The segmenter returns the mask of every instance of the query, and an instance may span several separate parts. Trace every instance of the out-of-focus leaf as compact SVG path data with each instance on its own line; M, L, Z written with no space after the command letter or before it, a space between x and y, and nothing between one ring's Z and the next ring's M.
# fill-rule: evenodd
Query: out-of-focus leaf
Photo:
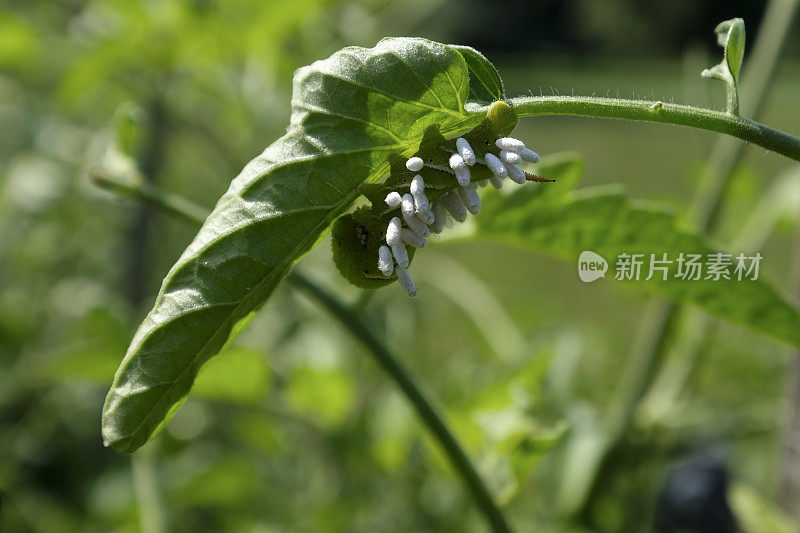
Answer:
M255 472L250 461L244 457L226 456L213 464L206 470L191 478L186 484L175 491L175 498L186 505L201 506L215 505L236 507L251 499L255 493L257 480Z
M147 119L143 108L132 102L125 102L118 107L114 115L112 123L113 125L114 141L119 152L130 157L135 157L141 141L142 131L141 123Z
M333 425L341 423L350 411L355 397L354 385L349 375L343 372L333 370L329 371L307 368L303 368L294 372L289 383L287 392L289 404L297 411L324 424Z
M800 202L800 167L794 167L777 176L741 224L738 233L734 239L734 248L748 250L754 249L763 244L783 219L788 219L788 223L793 227L800 223L800 212L796 209Z
M706 273L704 269L700 280L676 279L678 254L702 254L703 262L708 254L719 252L708 240L679 228L673 214L653 204L632 200L616 188L601 187L581 190L555 198L540 191L545 188L523 187L505 197L492 191L485 195L482 215L476 219L479 236L538 250L567 261L576 266L582 251L593 251L609 262L609 273L601 283L613 283L650 291L680 302L698 305L711 314L751 328L796 346L800 346L800 311L760 276L758 280L746 279L705 279ZM644 254L645 259L640 280L615 280L612 274L617 256L623 254ZM572 181L583 171L580 160L562 161L537 167L540 174ZM665 252L670 260L665 281L659 271L648 281L650 253L660 260ZM736 263L734 256L731 274Z
M468 113L464 107L470 92L469 71L464 56L453 48L422 39L398 38L382 40L374 49L347 47L328 58L298 70L294 80L291 123L286 134L248 164L233 182L195 238L166 277L154 307L137 332L109 391L103 413L103 441L122 452L132 452L154 435L183 402L202 364L221 349L235 330L237 324L265 302L292 264L317 243L330 224L353 204L361 183L378 181L387 173L389 153L412 154L418 147L426 127L437 123L445 136L466 131L479 124L485 113Z
M118 351L123 349L130 332L123 322L107 309L94 309L73 324L68 338L63 339L65 345L63 353L49 360L42 369L48 377L60 381L66 378L85 380L101 384L106 383L113 375L118 362Z
M35 61L39 46L35 29L23 20L12 16L7 13L0 12L0 67L19 67L28 66Z
M797 531L800 524L788 516L772 502L764 498L762 494L745 484L736 483L730 491L730 501L733 513L742 531L748 533L788 533Z
M269 383L269 369L263 357L259 353L252 350L234 347L224 351L205 365L195 381L194 391L200 396L216 400L245 404L257 402L266 393Z
M542 351L531 356L529 360L514 370L507 379L502 379L477 395L472 417L482 431L484 437L481 441L489 443L489 448L481 465L482 469L500 502L505 504L517 495L525 480L543 457L565 434L567 427L565 421L558 419L551 420L537 414L544 404L543 385L552 360L549 351Z

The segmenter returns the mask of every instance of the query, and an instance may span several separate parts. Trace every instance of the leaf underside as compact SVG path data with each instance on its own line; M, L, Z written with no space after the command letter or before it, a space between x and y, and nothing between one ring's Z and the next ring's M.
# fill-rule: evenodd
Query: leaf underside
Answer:
M706 254L718 252L738 254L739 250L719 250L703 237L681 230L672 214L654 204L631 200L617 188L595 187L571 192L567 191L578 181L583 169L582 161L571 157L538 166L539 174L559 178L554 187L523 187L504 197L492 190L484 194L481 216L476 218L478 236L536 250L564 260L577 267L579 254L586 250L596 252L608 261L607 278L596 283L614 283L659 294L675 301L697 305L713 315L746 326L800 348L800 311L760 276L758 280L719 279L683 280L675 278L678 254ZM645 259L640 280L614 281L615 258L621 253L644 254ZM662 281L660 272L656 272L651 280L647 280L650 253L661 259L663 252L672 260L666 281Z
M380 181L387 174L389 153L411 154L416 150L426 127L438 123L443 134L450 136L477 126L484 114L467 112L464 107L469 98L481 100L503 94L495 68L479 54L422 39L394 38L381 41L373 48L348 47L297 71L294 77L291 120L287 133L245 166L166 277L154 305L136 333L107 395L102 418L104 443L126 454L136 450L160 430L186 397L201 366L239 332L252 314L264 303L295 262L318 242L330 224L352 206L360 183Z

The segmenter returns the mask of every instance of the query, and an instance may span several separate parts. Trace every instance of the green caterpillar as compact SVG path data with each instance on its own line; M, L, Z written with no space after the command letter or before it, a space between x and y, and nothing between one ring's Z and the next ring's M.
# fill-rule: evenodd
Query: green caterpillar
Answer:
M367 289L377 289L397 280L411 296L417 292L406 269L413 258L416 248L423 247L428 232L440 233L448 216L463 222L468 211L476 215L481 206L475 188L491 183L499 189L505 176L519 183L530 181L551 181L522 172L515 164L521 160L536 162L540 158L520 141L507 136L517 124L517 115L506 102L496 101L490 107L484 120L470 131L455 139L445 139L436 124L426 129L417 152L409 159L396 154L389 155L390 175L382 184L361 184L358 191L371 203L338 218L332 226L332 249L334 262L342 276L356 286Z

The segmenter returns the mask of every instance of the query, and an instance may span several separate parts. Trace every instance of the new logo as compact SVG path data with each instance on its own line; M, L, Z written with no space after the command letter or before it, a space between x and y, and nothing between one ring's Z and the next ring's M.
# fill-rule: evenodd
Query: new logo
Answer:
M578 260L578 274L581 281L588 283L604 277L608 267L607 261L600 255L592 251L587 250L581 253Z

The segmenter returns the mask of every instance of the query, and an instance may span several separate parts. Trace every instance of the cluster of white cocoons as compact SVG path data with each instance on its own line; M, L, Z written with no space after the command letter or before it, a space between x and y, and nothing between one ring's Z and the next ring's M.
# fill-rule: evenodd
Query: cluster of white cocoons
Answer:
M449 157L449 166L459 185L456 189L443 195L432 205L425 194L425 183L422 175L416 174L412 180L409 193L390 192L384 201L391 210L400 208L400 216L393 217L387 227L385 244L379 248L378 269L387 277L395 273L402 288L411 296L415 296L417 290L408 272L409 258L406 245L421 248L426 245L426 238L432 233L440 233L450 217L459 222L465 221L469 213L477 216L481 207L476 185L485 187L490 181L495 188L500 189L506 176L520 185L526 181L526 175L516 164L522 161L534 163L540 160L539 155L526 147L522 141L509 137L497 139L496 144L500 150L500 158L488 152L483 161L478 159L468 141L462 137L456 140L456 152ZM485 164L493 174L492 178L475 184L471 182L470 167L477 163ZM418 172L426 165L420 157L412 157L406 163L406 168L412 172Z

